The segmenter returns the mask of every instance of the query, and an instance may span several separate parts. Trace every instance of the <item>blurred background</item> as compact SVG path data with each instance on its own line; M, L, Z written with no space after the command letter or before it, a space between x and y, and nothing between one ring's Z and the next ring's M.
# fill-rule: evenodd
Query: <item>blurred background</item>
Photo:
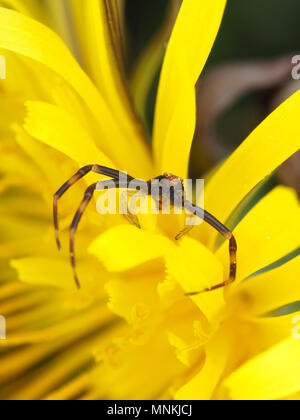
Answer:
M253 0L249 1L229 0L222 26L207 65L197 85L197 127L191 160L191 176L198 177L208 173L234 150L263 119L275 108L300 87L300 82L292 79L292 57L300 53L299 29L300 25L300 0ZM171 25L180 7L181 0L152 0L148 2L137 0L127 0L125 10L127 40L126 51L128 73L133 80L136 76L133 69L149 54L156 55L152 64L153 68L144 110L139 110L147 125L150 139L152 129L154 104L163 54L167 45ZM292 186L300 193L300 158L298 154L285 163L269 181L269 188L279 182ZM161 48L161 56L157 51Z

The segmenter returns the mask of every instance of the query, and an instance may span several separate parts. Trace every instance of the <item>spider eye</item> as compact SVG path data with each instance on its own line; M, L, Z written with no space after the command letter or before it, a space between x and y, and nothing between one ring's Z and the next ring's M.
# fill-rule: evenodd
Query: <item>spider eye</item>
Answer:
M169 173L165 173L164 176L164 177L170 181L176 181L181 179L179 178L178 177L174 175Z

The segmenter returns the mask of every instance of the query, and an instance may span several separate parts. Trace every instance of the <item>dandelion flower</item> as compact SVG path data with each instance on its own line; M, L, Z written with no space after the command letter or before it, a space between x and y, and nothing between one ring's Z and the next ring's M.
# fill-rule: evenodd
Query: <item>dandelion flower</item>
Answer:
M174 237L182 227L179 216L143 216L141 231L126 223L121 216L99 216L92 205L83 222L78 239L78 264L83 288L78 292L74 286L67 253L58 254L54 244L51 214L52 196L59 186L81 166L94 163L128 171L131 175L147 179L167 171L186 179L196 117L195 86L210 53L222 19L226 0L184 0L175 24L165 55L157 99L152 154L147 146L143 129L132 107L122 66L119 2L70 0L65 2L72 17L73 27L65 18L61 1L51 0L47 2L4 0L0 9L0 50L7 63L7 79L0 84L1 128L0 197L1 251L0 313L7 320L7 340L0 340L0 398L5 399L232 399L290 399L300 393L299 341L291 337L294 313L274 317L274 310L300 300L298 281L300 266L299 253L291 254L299 245L300 217L299 203L293 190L279 186L264 197L236 224L235 232L239 245L238 281L230 288L188 298L185 294L222 282L228 275L228 250L211 228L203 225L176 244ZM205 207L226 224L253 189L299 148L300 131L298 121L300 98L299 91L272 113L210 178L205 191ZM63 242L65 248L70 218L90 180L92 175L66 195L61 205Z

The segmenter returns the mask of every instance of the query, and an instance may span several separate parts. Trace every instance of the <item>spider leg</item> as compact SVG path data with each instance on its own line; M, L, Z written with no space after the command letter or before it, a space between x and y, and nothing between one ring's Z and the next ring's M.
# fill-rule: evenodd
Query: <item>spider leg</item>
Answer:
M210 225L220 233L223 237L229 241L230 267L230 274L229 278L225 281L221 283L211 287L198 292L187 293L187 296L194 296L205 292L212 291L225 287L231 284L236 280L237 264L237 243L233 233L220 222L216 218L206 211L196 206L189 202L185 203L187 209L195 214L200 217L204 219L204 221Z
M122 207L122 212L127 220L128 220L128 222L139 229L141 229L141 225L140 225L138 217L134 214L130 212L126 198L127 198L127 195L124 191L121 195L120 199L121 209Z
M136 190L132 191L133 192L128 191L121 194L120 198L120 202L123 215L124 215L128 222L139 229L141 229L141 226L138 218L136 214L132 213L128 205L127 198L128 195L134 195L138 192ZM151 195L151 180L147 182L146 183L140 180L136 179L132 179L128 182L134 181L130 188L135 188L140 191L140 193L147 195ZM135 181L136 183L135 185L134 183Z
M91 185L86 191L83 199L74 217L73 221L71 225L70 234L70 256L75 282L78 289L80 289L80 283L77 274L76 268L75 245L75 235L82 217L96 190L114 189L127 187L126 185L118 180L107 180L105 181L101 181L97 183ZM129 181L127 181L127 186L128 186Z
M177 241L181 239L184 235L188 234L194 227L195 226L190 225L192 226L188 226L181 231L179 233L175 238L176 241L177 239Z
M70 255L71 263L73 270L74 277L77 288L80 289L80 285L76 270L76 263L74 243L75 239L75 234L78 228L78 226L83 215L83 214L91 200L98 184L99 183L94 183L96 184L93 184L86 190L84 198L82 201L80 206L76 213L71 226L70 233Z
M133 180L133 178L119 171L113 169L98 165L89 165L82 168L59 189L54 196L53 205L53 217L55 230L56 242L59 250L61 249L61 245L59 237L58 208L57 210L58 201L69 189L72 186L89 173L94 172L98 174L112 178L115 180L119 179L121 176L127 176L127 180Z

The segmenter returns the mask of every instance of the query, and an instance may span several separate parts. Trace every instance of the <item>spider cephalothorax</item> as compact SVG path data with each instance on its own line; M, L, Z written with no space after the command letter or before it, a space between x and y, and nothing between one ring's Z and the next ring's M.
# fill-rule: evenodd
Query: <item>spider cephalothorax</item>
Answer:
M232 232L228 229L212 215L186 199L183 182L182 179L174 175L166 173L163 175L145 182L136 179L122 172L109 168L97 165L89 165L82 168L69 180L60 188L54 196L53 211L57 245L59 249L61 248L58 231L58 222L57 207L58 199L74 184L90 172L94 172L110 178L110 180L104 180L97 183L93 184L86 190L84 198L73 220L70 231L70 246L71 262L77 287L80 288L80 284L76 272L76 265L74 247L74 242L75 234L82 216L86 208L93 196L95 190L126 188L130 188L135 182L140 185L138 190L147 195L151 195L157 203L160 210L163 206L166 198L173 206L182 206L187 211L202 219L218 231L225 239L229 240L230 264L230 274L229 279L219 284L201 291L189 293L188 295L195 295L204 292L215 290L227 286L236 280L236 264L237 244ZM136 226L140 227L137 217L130 214L126 216L130 222ZM176 241L190 231L192 227L190 225L176 236Z
M162 176L165 178L170 182L170 184L174 186L175 187L181 185L179 186L183 187L183 179L175 175L170 174L166 173Z
M167 208L171 205L177 207L183 207L185 200L185 194L183 182L183 179L171 174L166 173L163 175L148 181L148 193L156 202L158 206L159 210L163 210L165 206Z

